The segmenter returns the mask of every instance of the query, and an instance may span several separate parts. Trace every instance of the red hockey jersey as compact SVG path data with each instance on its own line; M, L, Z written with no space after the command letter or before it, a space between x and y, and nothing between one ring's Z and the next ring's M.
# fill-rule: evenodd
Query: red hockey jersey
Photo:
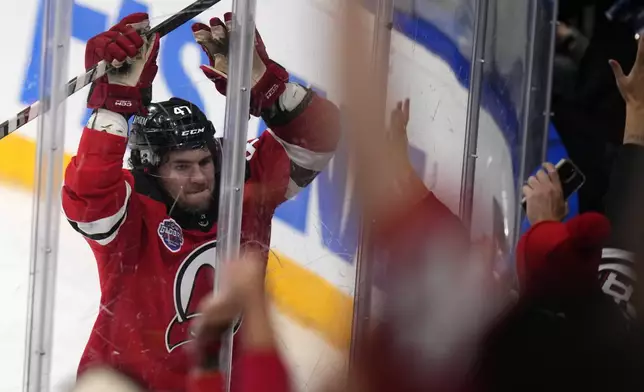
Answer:
M99 273L101 292L100 310L80 363L79 372L93 365L109 365L138 381L147 389L157 391L177 391L186 389L186 379L191 363L185 345L190 339L190 321L197 316L196 307L202 298L212 290L217 235L216 216L204 214L191 220L169 214L170 207L152 177L145 174L122 169L127 138L93 129L85 128L76 155L67 167L62 195L63 209L71 225L86 238L95 255ZM242 219L242 243L256 244L266 249L270 243L271 221L276 207L310 183L329 161L339 138L338 108L309 90L298 106L289 108L267 124L272 128L247 144L247 166Z

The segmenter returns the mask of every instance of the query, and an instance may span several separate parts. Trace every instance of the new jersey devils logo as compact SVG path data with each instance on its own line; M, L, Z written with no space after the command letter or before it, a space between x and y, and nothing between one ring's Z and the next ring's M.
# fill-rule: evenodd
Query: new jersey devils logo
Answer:
M179 267L176 274L173 289L174 305L176 314L170 322L166 330L165 341L168 352L191 341L195 336L190 328L192 319L199 316L196 310L199 301L212 292L214 283L214 278L216 254L216 241L211 241L202 245L189 254ZM233 332L237 331L242 321L240 317L235 324Z

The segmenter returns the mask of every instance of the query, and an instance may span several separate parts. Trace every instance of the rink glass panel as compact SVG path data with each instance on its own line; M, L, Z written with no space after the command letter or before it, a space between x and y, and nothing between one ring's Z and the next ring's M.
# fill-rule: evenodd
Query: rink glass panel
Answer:
M471 10L464 3L444 1L428 1L414 2L399 0L394 2L394 29L392 33L389 82L387 98L389 110L400 100L410 98L411 104L408 134L410 145L410 157L415 168L425 183L454 212L458 214L464 142L466 137L466 121L468 108L469 58L472 45L474 22Z
M3 345L4 360L0 369L0 391L14 391L22 388L24 362L29 283L29 268L31 248L32 209L36 155L35 140L38 122L34 121L0 141L0 193L3 201L0 209L3 225L0 241L4 254L0 259L0 294L3 310L3 319L0 323L0 332L4 338ZM34 69L38 69L41 48L38 44L30 51L35 40L33 36L39 29L35 27L37 11L39 7L38 1L27 1L16 4L6 1L0 8L5 19L0 29L1 35L0 41L6 57L1 69L3 92L0 98L0 122L8 120L39 96L39 80L27 71L35 64Z
M549 103L553 20L556 10L556 1L536 1L490 0L488 4L481 101L481 115L479 119L478 152L475 182L473 236L487 235L501 245L508 259L519 235L524 214L519 204L522 197L521 186L534 171L540 167L545 155L549 113Z
M469 104L473 47L477 14L474 0L432 0L414 1L396 0L394 13L387 100L390 108L398 101L407 97L411 99L411 116L408 130L411 162L428 187L455 213L459 213L464 147L468 133L466 120L478 106L479 118L472 128L478 131L478 137L471 141L476 147L472 225L472 237L476 240L485 237L494 241L501 252L498 267L511 267L513 249L521 223L520 185L543 160L548 119L546 115L548 102L552 21L556 4L549 1L521 1L489 0L485 15L486 31L481 41L483 63L480 81L480 101ZM377 294L378 280L386 277L376 275L374 285ZM373 307L379 302L375 293ZM368 2L373 9L376 0Z
M416 172L430 190L456 214L458 215L463 161L463 154L466 137L466 119L468 115L469 56L472 46L474 22L470 10L462 3L443 1L428 1L416 2L397 0L393 2L393 27L388 48L379 48L388 52L387 60L388 73L386 103L387 110L385 118L389 123L391 111L399 101L410 98L410 116L407 132L409 143L409 157ZM383 310L384 289L388 278L385 265L377 264L380 257L374 243L360 244L366 248L366 260L362 260L360 274L371 281L371 290L364 289L360 296L356 322L377 319ZM376 0L366 1L367 7L372 11L384 5ZM370 329L353 327L356 334L364 333ZM371 317L361 314L366 306L372 311Z
M472 238L491 237L505 243L504 249L511 250L519 229L514 229L521 220L518 187L539 164L544 154L547 118L544 114L547 108L549 79L552 19L556 5L550 1L519 1L489 0L485 16L486 31L480 42L484 61L480 81L480 101L470 103L479 107L478 124L473 124L472 129L478 132L478 137L471 141L476 147L472 225ZM395 100L411 95L411 118L409 131L412 159L427 184L453 212L458 213L461 188L464 146L467 136L467 118L476 108L468 106L475 28L477 16L475 0L439 0L409 1L399 0L395 2L394 31L388 99L391 105ZM402 56L393 43L400 32L409 38L408 54ZM414 66L421 69L419 79L410 69ZM420 150L425 157L414 157L414 150ZM428 83L419 82L424 76ZM417 93L408 93L415 88ZM419 60L426 53L426 59Z

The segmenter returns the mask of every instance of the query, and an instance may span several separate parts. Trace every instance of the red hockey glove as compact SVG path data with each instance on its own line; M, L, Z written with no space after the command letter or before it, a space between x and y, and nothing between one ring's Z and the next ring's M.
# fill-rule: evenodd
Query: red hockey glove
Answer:
M147 104L151 101L151 86L158 69L156 62L159 49L159 34L148 40L141 35L149 29L149 18L147 13L135 13L124 18L119 23L108 30L90 39L87 43L85 57L85 66L87 70L102 60L110 63L116 68L94 82L88 98L88 108L96 109L101 108L127 115L138 113L145 113Z
M289 78L288 72L282 67L268 57L261 35L255 30L255 46L251 79L251 88L250 113L255 116L259 116L262 110L271 107L285 90L285 85ZM232 21L232 13L226 13L224 17L225 23L219 18L211 18L209 27L202 23L195 23L192 27L194 38L201 46L208 56L210 65L202 65L201 69L207 77L215 83L217 89L221 94L226 95L228 67L228 58L229 38Z
M601 259L602 246L610 234L610 224L605 216L595 213L586 213L576 217L565 223L550 221L544 221L534 226L522 236L517 246L517 271L522 293L532 297L565 300L573 298L582 298L590 292L600 289L597 276L598 266Z

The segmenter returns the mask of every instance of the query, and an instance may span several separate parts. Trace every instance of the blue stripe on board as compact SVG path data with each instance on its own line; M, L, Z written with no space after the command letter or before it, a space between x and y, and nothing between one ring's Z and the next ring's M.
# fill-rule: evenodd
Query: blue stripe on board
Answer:
M431 23L419 17L396 11L394 15L394 28L408 38L416 42L447 63L453 71L458 81L465 89L469 88L471 62L463 55L450 37ZM514 147L519 139L519 126L518 117L515 112L514 106L509 99L509 93L500 87L498 81L502 78L494 77L492 73L486 73L482 84L481 101L481 107L489 113L503 134L510 148L514 172L518 172L518 156L520 152Z
M415 16L399 11L394 11L394 28L409 39L417 43L441 59L449 65L461 86L465 89L469 88L471 62L461 53L451 38L430 22ZM520 137L518 116L508 90L504 87L507 83L502 76L495 72L485 73L482 89L481 100L481 107L489 113L501 131L510 149L514 173L518 173L519 156L521 152L520 145L521 141ZM550 124L549 128L547 157L548 161L556 162L568 155L554 126ZM578 197L576 193L569 200L570 216L578 214ZM525 230L529 225L525 222L521 229ZM514 179L516 184L518 180L518 174Z

